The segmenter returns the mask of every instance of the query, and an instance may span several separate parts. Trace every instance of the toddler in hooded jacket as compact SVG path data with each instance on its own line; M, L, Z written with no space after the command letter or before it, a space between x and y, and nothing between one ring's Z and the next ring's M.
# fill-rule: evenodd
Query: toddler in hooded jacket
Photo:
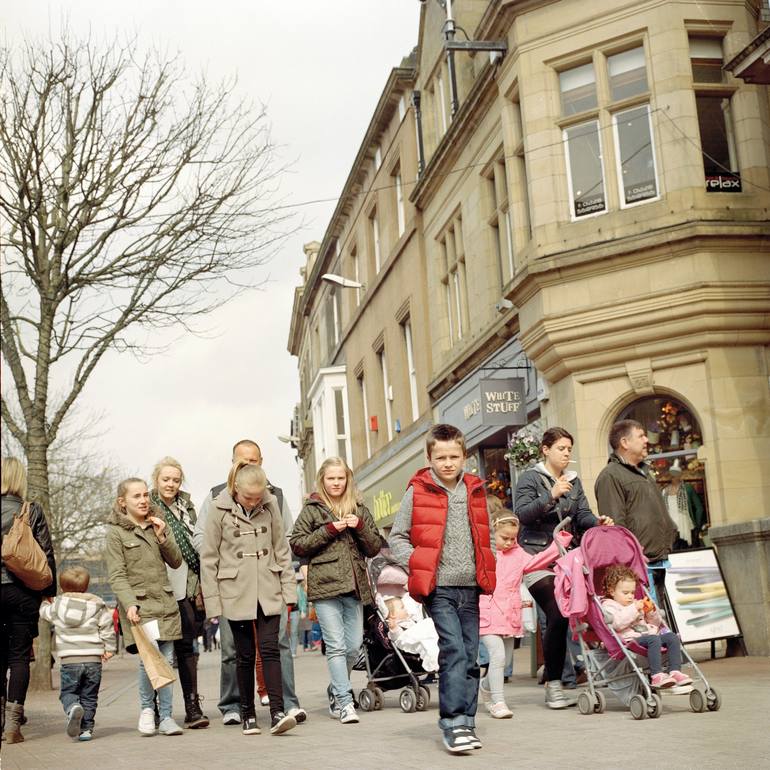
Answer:
M116 642L112 612L100 597L86 592L90 581L89 571L82 567L73 567L62 571L60 578L60 586L63 592L49 603L44 601L40 609L40 616L53 625L55 634L55 653L60 662L60 699L67 717L66 731L68 736L83 741L92 740L102 672L102 662L106 662L114 653Z

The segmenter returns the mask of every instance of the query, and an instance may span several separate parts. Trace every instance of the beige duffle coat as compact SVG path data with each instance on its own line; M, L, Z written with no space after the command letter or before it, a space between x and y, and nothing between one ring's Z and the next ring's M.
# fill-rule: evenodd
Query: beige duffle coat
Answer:
M233 499L225 488L215 499L205 525L203 542L200 552L202 588L207 617L223 616L230 620L248 620L256 618L258 605L266 616L280 615L286 604L297 604L296 580L281 514L274 496L266 491L261 507L250 516Z

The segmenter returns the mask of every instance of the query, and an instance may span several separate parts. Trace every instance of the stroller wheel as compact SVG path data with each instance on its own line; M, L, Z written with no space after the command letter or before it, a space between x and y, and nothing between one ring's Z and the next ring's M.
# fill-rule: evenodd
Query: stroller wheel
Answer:
M657 693L653 693L651 697L652 702L648 701L648 716L654 719L660 717L662 710L662 701L661 697Z
M402 689L399 695L399 704L403 712L410 713L417 711L417 697L413 690L409 687Z
M718 711L721 706L721 698L717 691L713 689L706 691L707 707L709 711Z
M360 708L366 712L374 711L376 707L376 700L374 694L368 689L362 689L359 694L358 700Z
M429 689L421 685L418 690L417 701L416 707L417 711L426 711L429 705L430 701L430 693Z
M594 700L592 694L588 691L583 691L578 695L577 704L579 712L584 715L589 715L594 713Z
M594 706L594 711L599 714L605 713L606 705L606 699L604 693L598 690L596 692L596 702Z
M701 690L694 687L690 693L689 700L690 707L693 712L698 713L704 712L707 707L706 698Z
M632 716L635 720L644 720L648 715L646 699L641 694L636 694L631 697L629 704L629 709Z
M384 705L384 693L382 689L378 687L374 687L373 692L375 699L375 703L374 710L381 710Z

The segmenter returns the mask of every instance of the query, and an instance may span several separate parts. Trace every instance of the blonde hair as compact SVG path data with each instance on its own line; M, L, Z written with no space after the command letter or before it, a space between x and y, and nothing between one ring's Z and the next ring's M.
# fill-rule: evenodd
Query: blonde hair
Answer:
M493 513L493 526L496 531L501 528L513 524L519 525L519 518L512 510L502 507Z
M90 573L85 567L78 565L63 570L59 578L60 586L63 592L73 592L82 593L87 590L90 582Z
M227 484L227 488L230 495L234 500L235 496L235 489L237 485L255 485L266 489L268 483L266 475L261 466L256 465L240 460L233 464L228 475Z
M339 457L328 457L321 465L316 476L316 492L332 514L341 519L350 514L356 514L357 508L361 501L353 477L352 471L345 461ZM328 495L324 486L323 479L327 471L330 467L341 467L345 470L346 480L346 486L340 500L335 504Z
M15 457L9 457L2 460L1 481L1 492L3 495L10 494L25 499L27 494L27 474L25 465Z
M176 469L180 472L180 484L184 482L185 478L182 467L178 460L170 456L165 456L156 463L151 474L152 490L156 492L158 491L158 480L161 470L165 467L172 467Z
M119 482L117 489L116 498L113 507L113 513L126 515L125 508L121 507L119 500L125 497L129 485L135 483L139 483L147 487L146 483L143 479L136 477L130 477ZM150 499L149 515L157 516L160 513L154 503Z

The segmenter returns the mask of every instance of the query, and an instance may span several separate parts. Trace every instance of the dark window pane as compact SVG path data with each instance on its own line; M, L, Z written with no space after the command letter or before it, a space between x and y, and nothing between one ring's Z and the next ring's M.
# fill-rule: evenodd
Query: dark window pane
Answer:
M559 73L563 115L568 115L595 108L597 107L596 82L593 64L591 63Z
M696 95L696 100L705 174L711 175L724 173L728 170L737 171L731 162L728 138L728 121L729 100L719 96Z

